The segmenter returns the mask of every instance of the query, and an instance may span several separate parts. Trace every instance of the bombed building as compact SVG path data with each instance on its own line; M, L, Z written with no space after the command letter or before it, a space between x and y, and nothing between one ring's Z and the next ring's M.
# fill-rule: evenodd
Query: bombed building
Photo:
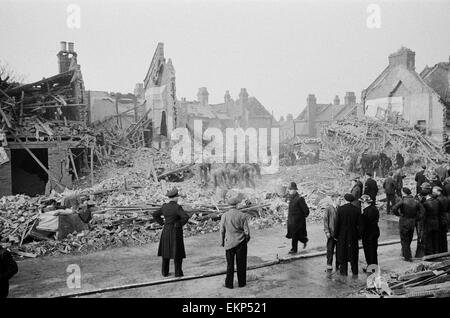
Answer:
M57 55L58 74L33 83L23 84L9 83L4 79L0 84L1 93L0 100L0 196L21 193L32 195L50 193L53 189L59 191L71 186L73 179L77 178L83 168L88 167L95 141L87 126L88 113L84 96L84 84L73 43L60 42L61 48Z

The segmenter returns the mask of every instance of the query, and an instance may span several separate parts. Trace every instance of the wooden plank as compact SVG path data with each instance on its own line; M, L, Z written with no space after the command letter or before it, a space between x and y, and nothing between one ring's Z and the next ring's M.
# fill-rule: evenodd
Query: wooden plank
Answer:
M445 253L441 253L425 256L421 259L425 261L427 260L431 260L436 259L443 257L450 256L450 252L443 252Z
M93 187L94 183L94 173L93 169L94 161L93 163L94 153L94 146L91 146L91 150L90 152L91 156L90 161L91 177L91 184Z
M79 180L79 179L76 167L74 161L73 155L71 149L69 148L68 150L69 156L73 169L76 179Z
M3 111L1 107L0 108L0 114L3 118L8 128L12 129L12 126L9 120L6 115Z

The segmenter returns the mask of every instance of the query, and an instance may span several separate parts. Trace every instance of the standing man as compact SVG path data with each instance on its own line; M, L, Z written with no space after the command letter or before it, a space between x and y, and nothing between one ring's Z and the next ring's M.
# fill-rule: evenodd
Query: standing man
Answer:
M159 224L164 226L162 231L157 255L162 257L162 276L167 277L169 274L169 265L170 259L174 259L175 271L175 277L183 277L182 264L182 259L186 257L183 236L183 231L182 227L188 222L189 217L180 205L178 205L178 190L175 188L169 191L168 191L166 195L169 199L168 203L163 204L161 208L153 212L152 216ZM164 220L160 217L164 215Z
M354 197L354 201L352 202L356 207L360 209L361 207L361 205L359 199L361 197L363 190L363 186L360 180L359 181L359 177L357 177L352 180L352 185L351 192L350 192L353 196Z
M421 203L412 196L410 189L406 187L402 189L403 195L404 193L402 200L393 206L392 210L394 214L400 217L399 222L399 228L401 243L402 255L406 261L412 261L412 255L410 246L412 241L416 224L423 216L425 211Z
M286 238L292 239L292 248L289 252L289 254L293 254L297 253L298 249L298 241L303 242L303 248L306 248L308 240L307 236L306 223L306 217L308 217L310 211L306 203L304 198L299 195L297 191L298 190L297 186L295 182L291 182L289 189L289 203L288 212L287 229L287 233Z
M383 184L383 188L384 188L386 194L387 204L387 214L391 214L391 206L395 204L395 195L396 187L395 182L393 178L393 173L391 172L390 171L388 176L385 180Z
M379 217L379 212L377 208L372 204L372 200L369 195L363 195L360 199L362 205L361 226L362 242L367 265L378 264L377 252L378 244L378 240L380 233L378 225Z
M448 224L448 216L450 204L448 197L444 196L440 187L434 187L433 191L437 199L440 203L439 224L439 231L438 229L439 234L438 253L448 252L448 242L447 238Z
M427 192L425 198L423 205L425 210L424 223L423 222L424 231L425 255L430 255L438 253L439 237L439 217L441 208L440 203L436 198L437 194L435 190L433 193Z
M369 196L370 197L372 201L372 205L375 205L376 201L376 197L378 193L378 186L376 181L372 178L372 174L371 173L367 173L367 179L365 183L364 190L364 194Z
M18 267L16 263L7 249L4 249L0 244L0 299L8 297L9 291L9 281L18 271ZM1 242L1 235L0 240Z
M324 214L324 231L326 235L327 239L327 271L332 271L333 267L332 268L333 257L336 247L337 242L335 236L335 231L337 219L337 211L339 204L339 193L332 193L331 197L331 201L325 209ZM337 259L335 262L336 270L338 270L338 264Z
M353 275L358 275L358 266L359 248L358 241L360 234L360 210L351 202L355 200L352 194L345 194L344 199L348 202L337 209L337 220L335 232L335 235L337 239L337 261L339 265L340 274L347 276L348 272L348 262L350 262Z
M428 182L428 181L425 175L426 167L427 166L423 165L422 166L420 171L416 173L415 177L416 185L416 195L419 195L421 191L421 185L426 182Z
M247 244L250 239L250 232L248 224L248 215L236 209L239 200L237 197L229 199L228 204L232 206L232 208L223 214L221 218L220 224L221 246L225 248L226 252L227 268L227 272L225 282L225 287L232 289L233 287L234 273L234 260L236 259L238 286L243 288L246 284L247 254Z
M398 197L401 198L401 191L403 187L403 180L406 176L403 173L402 168L398 169L393 178L394 178L395 186L395 192Z

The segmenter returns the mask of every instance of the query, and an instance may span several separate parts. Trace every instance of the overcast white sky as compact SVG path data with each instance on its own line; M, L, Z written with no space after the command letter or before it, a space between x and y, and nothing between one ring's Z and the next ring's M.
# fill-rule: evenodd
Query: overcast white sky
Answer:
M166 57L171 58L176 69L178 98L196 99L197 88L204 86L208 88L211 103L222 102L225 90L229 90L235 99L241 87L246 87L250 95L258 98L277 118L290 112L297 116L304 107L308 93L314 93L319 103L329 103L337 93L342 99L346 91L355 91L359 101L361 91L386 67L388 55L403 46L409 47L416 52L416 70L421 71L425 65L450 60L450 0L418 1L225 1L100 1L0 0L0 60L5 61L29 82L57 74L57 55L60 41L73 41L78 53L86 89L126 92L132 92L136 82L142 82L158 42L165 42ZM81 9L81 28L72 29L67 26L67 6L72 3L79 4ZM372 3L378 4L381 10L381 28L369 29L365 23L368 17L367 6Z

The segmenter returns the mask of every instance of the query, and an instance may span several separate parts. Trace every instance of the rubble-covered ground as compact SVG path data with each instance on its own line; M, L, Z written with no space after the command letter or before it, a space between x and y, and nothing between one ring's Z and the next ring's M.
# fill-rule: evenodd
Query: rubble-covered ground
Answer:
M179 182L162 180L158 182L154 182L153 171L160 173L174 168L167 154L148 148L141 148L137 150L125 152L118 158L105 163L96 171L95 178L97 182L92 188L88 186L89 177L80 180L78 190L71 190L61 194L53 192L50 196L30 197L19 195L0 198L0 219L4 224L2 245L19 255L30 257L63 253L83 253L115 247L138 245L158 241L161 227L152 220L151 213L167 200L165 193L175 185L181 192L180 203L191 216L189 222L184 228L185 237L219 231L220 214L229 209L220 189L215 192L210 181L209 188L202 188L194 166L189 172L180 172L178 177L171 176L169 180L183 180ZM236 187L227 191L226 198L241 193L243 200L241 206L252 216L251 225L258 228L269 227L280 223L285 225L287 214L287 203L282 194L289 183L295 180L310 209L309 223L322 222L322 208L327 201L331 192L345 193L350 191L350 180L353 175L344 172L337 163L323 159L317 164L281 167L278 173L263 176L258 180L256 189ZM54 210L55 202L61 204L67 196L80 197L81 207L88 198L95 201L93 216L87 230L70 234L64 239L56 240L49 238L32 239L28 237L37 221L37 216L42 212ZM414 181L410 171L405 181L405 186L412 186ZM377 179L380 189L382 188L382 179ZM380 200L385 196L380 190ZM153 160L155 169L150 166ZM380 202L379 206L383 208L384 203Z

